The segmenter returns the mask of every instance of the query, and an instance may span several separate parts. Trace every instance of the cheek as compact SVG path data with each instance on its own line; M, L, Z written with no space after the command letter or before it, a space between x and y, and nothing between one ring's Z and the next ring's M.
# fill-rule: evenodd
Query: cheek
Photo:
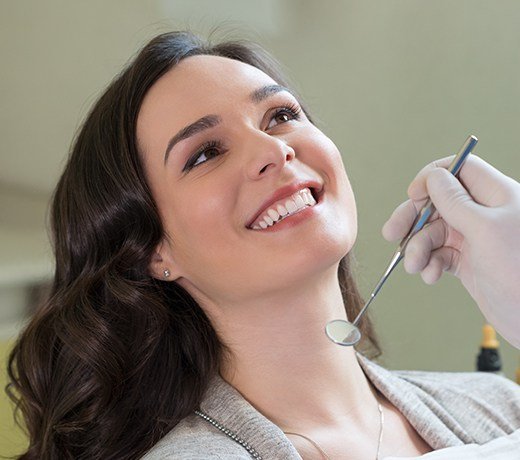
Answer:
M208 246L213 240L217 240L223 238L221 234L224 230L223 223L228 212L224 194L212 193L208 192L195 195L192 195L178 207L177 224L184 240L190 241L193 247L197 247Z
M342 156L341 156L339 152L333 157L336 185L340 202L346 211L349 220L351 224L351 229L356 236L357 234L357 210L354 192L351 185Z
M168 218L168 228L173 240L173 254L181 265L190 273L207 270L225 257L232 247L229 236L232 232L232 212L230 208L233 204L233 197L214 185L211 192L207 190L196 194L185 194L182 203L177 203L171 208ZM215 193L215 190L221 190L221 193Z
M326 172L331 169L336 169L340 167L344 169L340 152L332 140L320 130L312 125L309 126L309 127L303 130L301 134L302 152L308 152L306 160L309 164Z
M309 165L324 175L327 183L332 185L338 192L344 191L347 193L349 202L354 200L353 193L342 156L339 150L332 140L317 128L313 128L306 133L308 157L306 160Z
M316 128L311 132L307 133L309 155L308 164L322 175L329 192L337 201L337 206L344 211L345 223L349 230L348 231L355 239L357 235L357 211L354 193L351 186L343 159L339 150L332 140Z

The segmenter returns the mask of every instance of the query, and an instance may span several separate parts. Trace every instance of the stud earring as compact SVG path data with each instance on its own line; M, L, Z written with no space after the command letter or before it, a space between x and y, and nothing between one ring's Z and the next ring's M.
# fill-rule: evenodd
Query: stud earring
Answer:
M169 277L170 275L170 271L167 269L166 268L163 272L165 278Z

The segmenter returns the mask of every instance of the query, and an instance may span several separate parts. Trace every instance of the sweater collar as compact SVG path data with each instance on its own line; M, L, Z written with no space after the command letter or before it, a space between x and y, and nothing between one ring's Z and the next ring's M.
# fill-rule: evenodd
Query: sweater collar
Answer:
M254 408L237 390L217 374L210 383L208 390L200 406L201 411L216 420L223 426L232 431L254 448L264 459L273 459L302 460L298 452L280 428Z
M252 406L241 393L217 374L212 379L200 407L201 411L211 417L249 443L263 458L293 460L301 460L301 456L281 429ZM417 390L412 384L371 361L356 351L357 359L366 376L370 381L392 404L399 409L424 439L435 449L460 444L460 441L437 416L432 417L433 410L416 394ZM429 420L427 429L422 421ZM401 397L406 394L406 398Z

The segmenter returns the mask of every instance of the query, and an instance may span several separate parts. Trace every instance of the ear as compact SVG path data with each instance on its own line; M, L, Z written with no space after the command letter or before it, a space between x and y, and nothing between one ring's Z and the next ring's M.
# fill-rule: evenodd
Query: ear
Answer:
M169 245L161 241L154 252L154 253L148 267L149 273L152 277L162 281L173 281L182 276L179 268L175 262L170 251ZM165 270L168 270L170 276L165 276Z

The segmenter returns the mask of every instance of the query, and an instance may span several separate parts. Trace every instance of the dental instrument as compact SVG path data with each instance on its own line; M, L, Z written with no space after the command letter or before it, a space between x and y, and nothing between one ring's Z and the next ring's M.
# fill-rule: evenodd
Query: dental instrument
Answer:
M391 259L389 264L364 306L352 323L346 320L340 319L329 321L325 328L326 335L332 341L337 344L345 346L354 346L361 338L361 333L357 325L365 312L386 281L393 270L397 266L404 256L407 245L411 238L424 227L431 215L435 212L435 207L429 198L417 215L407 235L403 238ZM465 142L448 168L453 175L457 176L468 155L473 149L478 141L477 137L470 135Z

